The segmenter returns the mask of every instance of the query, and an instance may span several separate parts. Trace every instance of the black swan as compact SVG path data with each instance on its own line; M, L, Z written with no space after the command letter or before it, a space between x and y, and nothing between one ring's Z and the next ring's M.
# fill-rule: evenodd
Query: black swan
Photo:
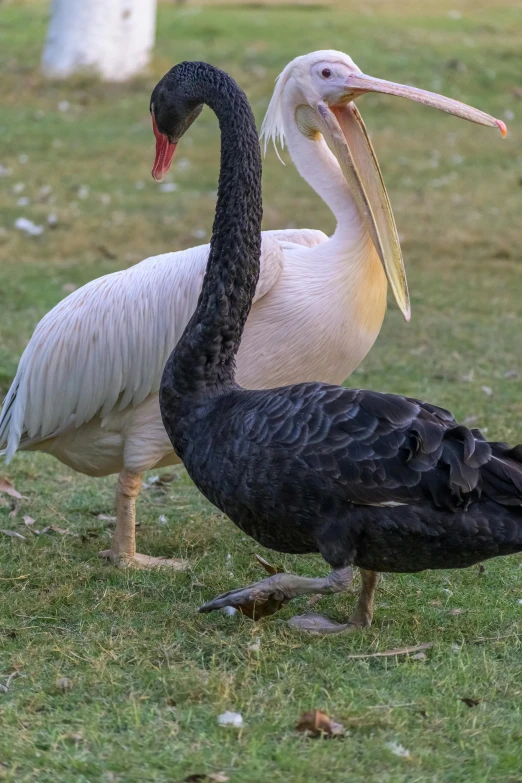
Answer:
M333 570L326 578L307 578L282 573L225 594L199 608L203 613L231 605L254 619L273 613L297 595L342 592L351 582L353 565L362 568L363 586L354 615L347 624L338 624L314 614L292 618L290 625L315 632L335 632L371 624L378 572L414 572L426 569L463 568L492 557L522 551L522 447L484 441L480 432L457 424L449 412L428 403L406 397L316 383L307 383L260 391L245 390L235 382L235 359L259 274L261 218L261 160L253 115L243 92L228 75L207 64L186 62L174 67L161 81L152 94L152 107L158 129L176 144L206 103L215 111L221 127L221 165L216 213L207 269L197 309L167 362L159 389L162 418L174 448L199 490L246 533L265 546L286 553L320 553Z

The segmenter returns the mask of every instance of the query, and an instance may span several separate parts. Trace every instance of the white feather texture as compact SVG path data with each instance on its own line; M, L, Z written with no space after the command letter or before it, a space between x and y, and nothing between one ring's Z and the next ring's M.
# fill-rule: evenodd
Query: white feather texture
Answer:
M63 300L41 320L21 358L15 378L5 400L0 418L0 445L9 461L19 446L34 448L38 442L57 437L63 430L78 429L97 416L103 419L116 410L120 412L140 406L150 395L158 392L162 371L167 359L195 309L208 257L209 244L183 251L152 257L129 269L104 276L89 283ZM263 297L279 279L283 263L283 252L278 237L284 242L297 239L310 245L327 238L321 231L263 232L261 271L254 302Z

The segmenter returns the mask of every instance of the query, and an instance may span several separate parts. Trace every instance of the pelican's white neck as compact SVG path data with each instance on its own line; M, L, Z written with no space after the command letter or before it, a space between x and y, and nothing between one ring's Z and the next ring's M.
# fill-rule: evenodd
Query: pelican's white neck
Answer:
M318 140L310 140L303 135L298 128L295 119L296 101L282 101L282 108L285 136L289 152L296 167L300 174L329 207L337 221L336 238L342 238L345 242L366 244L369 235L364 225L357 207L337 160L322 137Z

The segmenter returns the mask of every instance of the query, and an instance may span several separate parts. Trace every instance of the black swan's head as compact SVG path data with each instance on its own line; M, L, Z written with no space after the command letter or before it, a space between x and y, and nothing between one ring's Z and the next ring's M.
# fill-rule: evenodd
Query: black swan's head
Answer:
M152 175L156 180L161 181L169 169L178 141L188 129L198 116L203 108L203 104L200 97L201 89L198 83L198 63L184 62L175 66L161 79L152 92L150 106L154 133L156 138L156 157L152 171Z

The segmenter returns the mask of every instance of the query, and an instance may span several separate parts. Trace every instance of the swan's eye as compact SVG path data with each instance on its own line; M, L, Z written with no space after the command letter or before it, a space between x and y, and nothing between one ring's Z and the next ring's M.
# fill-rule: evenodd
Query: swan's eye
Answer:
M321 74L325 79L329 79L331 76L331 70L328 68L323 68L321 72Z

